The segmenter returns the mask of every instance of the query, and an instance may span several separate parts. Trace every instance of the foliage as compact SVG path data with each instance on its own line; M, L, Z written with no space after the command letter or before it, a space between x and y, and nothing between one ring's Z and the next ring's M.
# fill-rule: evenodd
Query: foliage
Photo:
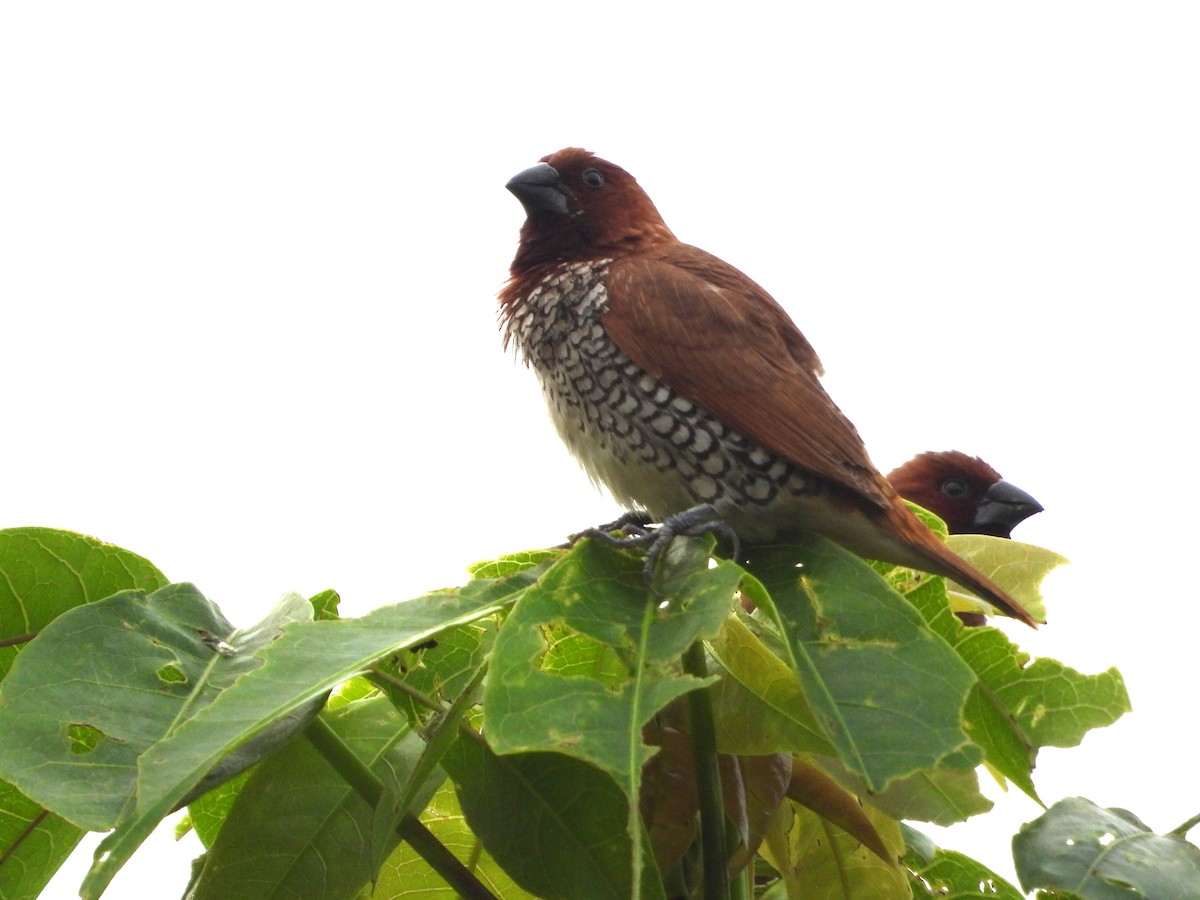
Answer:
M901 819L951 823L989 809L976 780L980 765L1037 799L1031 772L1040 747L1072 745L1130 708L1119 672L1084 675L1054 660L1031 660L997 629L960 626L943 580L870 565L820 538L754 549L745 567L711 559L711 540L676 539L663 557L653 591L643 582L641 553L583 540L572 549L529 552L474 566L466 585L383 607L358 619L338 619L336 593L286 597L263 621L238 629L190 584L171 584L144 559L90 538L46 529L12 529L0 540L0 896L35 898L84 830L112 830L81 890L96 898L164 816L184 802L205 850L191 890L196 898L467 896L472 897L915 897L1021 894L977 861L935 847ZM1135 820L1069 800L1025 828L1014 842L1023 886L1099 897L1148 861L1189 874L1200 871L1184 834L1152 836ZM1013 541L987 541L969 551L984 571L1039 603L1036 583L1057 558Z

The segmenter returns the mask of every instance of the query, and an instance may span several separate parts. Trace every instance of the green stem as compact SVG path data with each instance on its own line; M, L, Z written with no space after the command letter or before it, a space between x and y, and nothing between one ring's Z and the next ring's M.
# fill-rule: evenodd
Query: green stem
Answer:
M403 818L396 832L461 896L477 900L496 900L495 896L411 813ZM305 734L314 747L372 808L378 805L384 793L382 782L343 741L321 717L317 716L306 726Z
M703 859L704 900L729 900L728 859L719 767L717 759L715 727L708 689L691 691L687 694L692 745L700 812L700 830ZM683 667L687 673L698 678L707 678L704 644L696 640L683 655Z
M371 679L382 683L398 692L402 693L416 701L419 705L438 713L444 713L446 709L445 704L434 698L427 695L378 667L373 667L368 674Z
M1170 834L1182 837L1186 837L1187 833L1194 827L1200 823L1200 814L1198 814L1171 831Z

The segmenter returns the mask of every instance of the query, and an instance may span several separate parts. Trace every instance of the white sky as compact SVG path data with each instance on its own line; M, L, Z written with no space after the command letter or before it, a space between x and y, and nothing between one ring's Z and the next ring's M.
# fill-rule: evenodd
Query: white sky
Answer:
M250 623L287 590L339 589L348 615L462 580L467 562L554 542L613 513L553 436L533 377L501 351L494 309L524 214L502 185L513 174L563 145L585 145L637 175L676 234L738 265L779 298L823 357L829 388L886 471L918 451L953 447L982 455L1047 507L1016 533L1074 560L1047 585L1050 622L1038 635L1007 627L1028 649L1093 673L1114 664L1125 674L1136 712L1070 751L1042 751L1035 779L1047 803L1072 794L1131 809L1162 831L1200 811L1190 736L1197 631L1192 455L1198 366L1191 328L1200 288L1200 11L1189 3L941 3L737 4L464 4L195 3L5 4L0 10L0 255L3 526L46 525L88 532L147 556L173 580L193 580L238 624ZM936 837L1011 876L1008 839L1039 808L1010 793L994 812ZM141 852L109 890L113 898L174 897L185 882L189 846ZM70 897L87 864L79 855L44 896Z

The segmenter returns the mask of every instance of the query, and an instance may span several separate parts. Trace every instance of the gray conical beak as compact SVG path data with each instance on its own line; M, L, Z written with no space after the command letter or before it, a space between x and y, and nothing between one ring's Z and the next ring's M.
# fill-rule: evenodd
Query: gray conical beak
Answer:
M552 212L565 215L569 212L567 195L563 187L559 172L547 163L541 163L519 173L507 182L506 188L516 196L523 206L527 215L532 215L536 212Z
M1008 537L1015 526L1027 518L1044 510L1042 505L1029 494L1007 481L999 480L992 485L979 505L974 518L974 522L980 533L1004 537Z

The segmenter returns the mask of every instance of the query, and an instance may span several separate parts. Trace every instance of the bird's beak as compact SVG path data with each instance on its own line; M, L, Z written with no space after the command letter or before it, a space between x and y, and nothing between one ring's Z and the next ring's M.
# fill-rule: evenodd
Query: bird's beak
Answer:
M991 485L976 511L974 522L980 533L1004 537L1008 537L1012 529L1023 520L1043 510L1043 506L1030 495L1009 482L1001 480Z
M516 196L523 206L527 215L532 215L536 212L552 212L563 215L569 213L568 198L558 171L547 163L541 163L519 173L507 182L506 188Z

